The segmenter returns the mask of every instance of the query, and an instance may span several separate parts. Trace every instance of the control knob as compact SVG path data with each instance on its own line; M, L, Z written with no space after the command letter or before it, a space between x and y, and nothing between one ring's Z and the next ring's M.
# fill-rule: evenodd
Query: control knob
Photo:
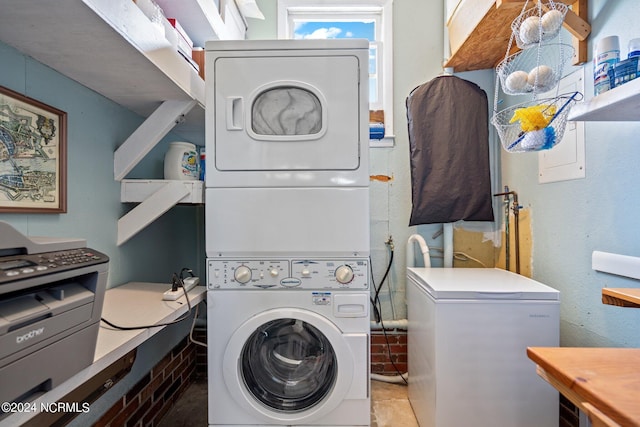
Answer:
M354 273L351 267L347 265L341 265L341 266L337 268L335 272L335 276L337 281L342 284L346 284L352 281L354 277Z
M278 276L279 275L279 271L275 268L271 268L269 271L270 276L274 278Z
M251 270L248 266L243 265L236 268L234 274L234 278L237 282L241 284L245 284L250 281L252 276Z

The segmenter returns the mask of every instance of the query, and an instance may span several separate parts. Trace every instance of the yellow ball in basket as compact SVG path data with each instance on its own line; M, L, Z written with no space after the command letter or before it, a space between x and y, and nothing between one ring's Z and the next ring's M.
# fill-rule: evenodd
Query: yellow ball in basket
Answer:
M515 71L508 75L505 81L505 85L508 90L512 92L523 92L526 90L528 81L528 73L519 69L518 71Z
M540 42L540 18L537 16L530 16L523 21L520 26L519 31L519 36L521 41L526 44L535 43Z

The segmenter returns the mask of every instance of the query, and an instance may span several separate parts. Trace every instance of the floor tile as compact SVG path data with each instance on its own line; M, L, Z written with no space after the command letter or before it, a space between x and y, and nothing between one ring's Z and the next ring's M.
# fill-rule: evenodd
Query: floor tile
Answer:
M371 422L371 427L418 427L407 396L407 387L403 384L394 384L377 381L372 381L371 386L372 407ZM207 425L207 384L205 380L199 380L190 385L158 425L158 427L202 427Z

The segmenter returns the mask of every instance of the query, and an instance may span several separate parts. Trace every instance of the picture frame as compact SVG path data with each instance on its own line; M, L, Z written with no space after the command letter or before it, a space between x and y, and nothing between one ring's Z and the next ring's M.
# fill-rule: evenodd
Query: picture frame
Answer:
M4 87L0 86L0 213L67 213L67 114L63 111Z

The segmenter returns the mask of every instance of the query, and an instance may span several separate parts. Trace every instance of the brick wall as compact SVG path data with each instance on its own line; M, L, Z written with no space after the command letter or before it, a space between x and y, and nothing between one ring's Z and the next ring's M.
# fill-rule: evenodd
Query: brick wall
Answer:
M197 378L207 378L207 355L206 348L190 343L186 337L170 352L99 420L94 426L99 427L137 427L155 425L162 418L185 389ZM381 331L371 331L371 373L387 375L398 375L392 361L401 373L407 372L407 332L402 330L387 330L386 335ZM560 395L560 427L579 427L579 411L568 399ZM195 330L194 339L201 342L206 342L206 330ZM388 357L390 349L392 359Z
M207 348L189 342L187 337L175 347L146 375L102 417L94 426L112 427L121 426L134 427L154 425L163 417L186 388L197 378L207 378ZM386 335L381 331L371 331L371 372L384 375L398 375L396 369L391 362L392 361L401 373L407 372L407 332L402 330L387 330ZM579 411L568 399L560 395L560 427L579 427ZM194 339L200 342L206 342L206 330L195 330ZM388 357L391 350L391 359Z
M579 427L579 409L568 399L564 396L560 394L560 414L559 427Z
M130 427L153 426L162 418L171 407L175 401L196 377L196 347L200 347L190 342L187 336L177 345L148 373L109 409L94 426L99 427Z
M401 374L407 372L407 335L406 331L400 330L386 330L386 335L381 331L372 331L371 336L371 373L387 375L397 375L396 367ZM391 354L391 359L389 356L389 351Z

